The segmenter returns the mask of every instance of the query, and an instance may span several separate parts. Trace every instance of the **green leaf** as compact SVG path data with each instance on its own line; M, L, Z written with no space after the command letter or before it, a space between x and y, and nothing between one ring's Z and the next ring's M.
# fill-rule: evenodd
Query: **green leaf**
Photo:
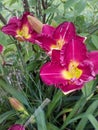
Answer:
M97 130L98 128L98 122L93 115L89 114L87 117L92 124L95 129Z
M19 1L17 0L11 0L10 2L10 6L16 3L17 2Z
M58 91L55 95L53 99L48 106L47 118L48 117L49 117L55 108L58 102L59 102L62 97L62 92L60 91Z
M6 46L8 45L7 39L10 38L2 32L0 30L0 43L1 43Z
M44 111L40 108L42 107L40 107L35 111L34 116L35 116L38 129L39 130L47 130L45 119Z
M48 130L61 130L53 124L51 123L47 123L47 126Z
M54 13L59 11L58 8L60 4L56 5L53 5L44 11L44 13L48 14L49 13Z
M71 118L75 116L77 111L79 112L82 108L83 110L83 107L86 103L87 101L85 97L83 96L79 99L78 103L77 101L73 109L68 116L64 122L61 128L61 130L64 130L68 124L70 122Z
M87 97L88 96L90 96L93 92L93 90L94 86L93 86L95 81L93 80L89 82L85 84L85 85L82 89L83 95Z
M2 11L2 2L0 2L0 11Z
M24 104L28 106L29 106L29 104L26 98L23 94L23 93L18 91L14 88L10 86L10 85L6 83L1 79L0 80L0 84L5 91L9 93L14 97L16 98Z
M4 121L10 116L12 117L15 113L15 112L11 110L12 111L8 111L0 115L0 124Z
M85 0L80 0L80 1L76 3L75 8L75 10L76 14L79 14L85 9L87 1Z
M94 35L91 36L93 44L95 45L96 49L98 49L98 36Z
M97 100L93 102L88 108L86 112L86 114L93 114L94 112L98 107L98 100ZM84 130L85 127L88 121L88 119L89 118L85 117L81 119L76 128L76 130Z
M64 8L66 9L71 7L72 6L76 3L76 0L67 0L64 4ZM77 0L77 1L78 1L79 0Z

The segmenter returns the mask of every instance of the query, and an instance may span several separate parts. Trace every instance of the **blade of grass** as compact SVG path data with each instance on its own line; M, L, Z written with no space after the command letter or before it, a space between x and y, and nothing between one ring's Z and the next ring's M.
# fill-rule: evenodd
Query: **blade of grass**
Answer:
M87 117L92 124L95 129L97 130L98 128L98 122L93 115L89 114Z
M94 112L98 107L98 100L97 100L93 102L88 108L86 112L86 114L93 114ZM85 117L83 118L82 118L76 128L76 130L84 130L85 127L88 121L88 119L89 118Z
M78 102L76 104L73 109L68 116L63 124L61 128L61 130L64 130L68 124L70 120L79 110L82 105L83 105L83 107L86 102L86 99L83 95Z
M50 104L49 104L47 113L47 117L49 117L55 108L57 104L62 97L62 93L63 92L59 91L55 94L57 95L54 95L54 97Z
M12 87L4 81L5 80L0 79L0 84L1 86L5 91L9 93L14 97L21 101L21 102L29 107L29 104L26 97L23 95L24 94L18 91L14 88Z
M8 111L0 115L0 124L7 119L9 119L7 118L11 116L11 118L14 114L15 116L15 111L11 111L13 110L9 111Z
M48 130L59 130L59 128L53 124L51 123L47 123L47 126Z

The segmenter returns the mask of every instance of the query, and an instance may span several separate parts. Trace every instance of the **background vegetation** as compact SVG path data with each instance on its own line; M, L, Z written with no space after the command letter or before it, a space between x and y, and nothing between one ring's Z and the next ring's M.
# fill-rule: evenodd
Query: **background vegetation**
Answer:
M29 118L32 114L36 117L34 122L27 125L26 130L91 130L95 129L98 130L98 89L97 85L98 81L97 77L95 81L88 82L82 90L74 92L68 95L64 95L61 91L53 87L49 87L44 84L40 79L39 75L39 71L42 64L47 61L47 57L43 51L36 45L32 45L31 43L23 42L25 43L20 43L16 40L4 34L0 30L0 44L4 45L4 50L2 56L0 59L0 130L7 130L12 124L19 123L24 124ZM14 16L18 16L22 15L24 11L30 11L44 23L50 24L56 27L60 23L64 21L72 21L75 25L77 29L77 33L87 37L86 43L89 50L98 50L98 0L27 0L0 0L0 27L7 23L10 17ZM13 97L19 100L25 107L29 114L27 115L21 112L14 110L11 106L9 102L8 97ZM48 98L52 101L43 109L37 109L46 98Z

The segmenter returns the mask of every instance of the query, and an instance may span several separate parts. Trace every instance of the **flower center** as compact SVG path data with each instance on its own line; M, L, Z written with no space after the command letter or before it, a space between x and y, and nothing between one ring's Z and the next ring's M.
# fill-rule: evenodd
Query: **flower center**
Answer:
M74 61L72 61L69 63L68 70L64 70L62 71L62 75L65 79L69 80L74 79L79 79L82 74L82 70L78 68L79 63Z
M57 50L61 50L65 42L64 39L60 38L61 39L57 40L56 45L52 45L51 48L51 50L56 49Z
M28 39L32 36L29 34L29 28L25 25L23 25L22 29L19 29L15 32L17 33L16 38L20 41L24 39L22 38Z

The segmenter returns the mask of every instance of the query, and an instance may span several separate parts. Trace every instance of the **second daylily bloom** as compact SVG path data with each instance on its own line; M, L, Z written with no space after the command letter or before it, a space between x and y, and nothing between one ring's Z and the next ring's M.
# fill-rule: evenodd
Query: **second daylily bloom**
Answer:
M86 40L85 39L84 37L77 36L76 31L74 24L71 22L64 22L62 23L58 26L59 27L54 28L50 26L46 25L43 26L42 30L42 34L36 38L36 41L41 47L42 48L48 53L51 54L52 52L52 50L62 50L64 45L69 42L72 38L76 37L76 36L82 41Z
M15 124L11 126L8 130L25 130L24 126L19 124Z
M53 85L58 88L59 88L66 94L76 90L78 90L82 88L86 82L87 82L94 79L95 78L95 74L98 74L98 62L97 62L95 57L94 57L96 54L98 58L98 52L89 53L86 48L86 45L77 37L75 38L73 38L68 42L64 48L63 53L61 58L60 55L60 51L56 50L53 50L52 55L52 61L47 63L43 65L40 71L40 75L42 80L48 85Z
M31 14L28 12L27 12L23 14L22 18L13 17L9 20L8 24L2 27L2 32L4 32L6 34L11 35L20 41L26 41L24 40L29 41L34 41L34 37L38 34L33 30L28 21L28 20L27 16Z

